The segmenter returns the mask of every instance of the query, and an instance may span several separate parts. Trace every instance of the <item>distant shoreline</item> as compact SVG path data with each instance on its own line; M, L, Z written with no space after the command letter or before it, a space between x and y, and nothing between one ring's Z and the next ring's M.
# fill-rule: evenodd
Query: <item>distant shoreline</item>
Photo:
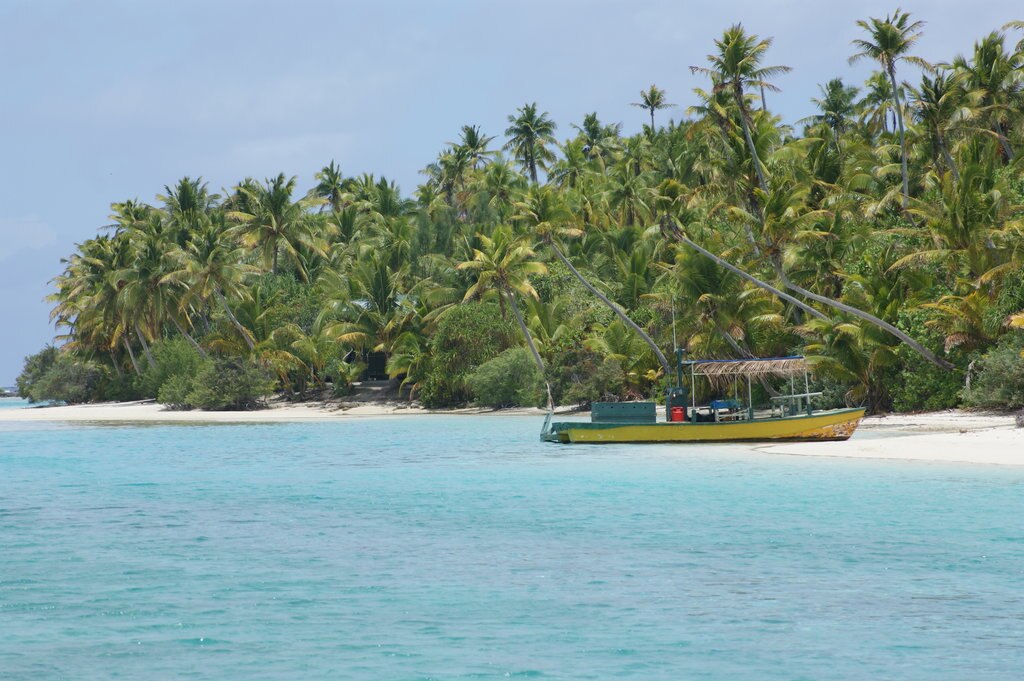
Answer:
M0 412L0 421L98 422L123 423L129 422L164 423L269 423L319 421L336 421L342 419L407 415L447 414L452 415L471 415L486 414L543 416L547 411L537 408L518 408L508 409L472 408L432 410L411 403L395 402L348 404L331 402L301 402L297 403L274 401L267 408L241 411L172 410L151 400L101 403L66 406L30 406L23 409L8 409ZM567 408L558 410L559 413L580 413Z
M1013 415L951 410L940 412L875 416L864 419L858 432L861 436L842 443L788 443L751 445L753 451L774 455L819 456L993 465L1024 466L1024 429L1016 428ZM275 403L266 409L250 411L174 411L150 401L0 410L0 422L46 422L112 424L232 424L326 422L341 422L352 419L434 415L460 416L487 415L536 417L538 430L545 412L541 409L529 408L497 410L476 408L446 410L431 410L401 403L364 404L348 408L334 403ZM586 417L587 413L561 408L560 414ZM883 433L901 437L877 437ZM685 453L688 449L681 445L678 452Z

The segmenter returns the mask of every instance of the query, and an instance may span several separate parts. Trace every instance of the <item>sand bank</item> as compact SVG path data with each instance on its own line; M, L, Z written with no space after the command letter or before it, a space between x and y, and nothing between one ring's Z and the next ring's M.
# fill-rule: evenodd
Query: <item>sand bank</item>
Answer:
M106 403L66 406L50 406L0 410L0 421L40 421L63 422L130 423L265 423L323 421L333 421L341 419L436 413L469 415L485 413L492 414L534 415L543 416L545 410L537 409L493 410L476 408L436 411L405 403L373 403L350 406L328 403L299 403L273 402L268 408L249 411L188 411L172 410L148 400L136 402Z

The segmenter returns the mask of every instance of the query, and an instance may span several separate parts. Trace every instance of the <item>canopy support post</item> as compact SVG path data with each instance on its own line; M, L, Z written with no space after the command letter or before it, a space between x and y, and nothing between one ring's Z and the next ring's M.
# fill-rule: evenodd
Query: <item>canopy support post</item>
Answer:
M748 420L753 420L754 416L754 410L752 402L752 388L751 377L748 373L747 377L748 397Z

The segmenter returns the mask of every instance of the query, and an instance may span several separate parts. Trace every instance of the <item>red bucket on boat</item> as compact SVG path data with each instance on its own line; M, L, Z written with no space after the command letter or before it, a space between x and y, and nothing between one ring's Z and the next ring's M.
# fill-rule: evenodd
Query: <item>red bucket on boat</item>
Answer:
M670 420L673 422L682 422L686 420L685 409L684 407L671 407L670 412Z

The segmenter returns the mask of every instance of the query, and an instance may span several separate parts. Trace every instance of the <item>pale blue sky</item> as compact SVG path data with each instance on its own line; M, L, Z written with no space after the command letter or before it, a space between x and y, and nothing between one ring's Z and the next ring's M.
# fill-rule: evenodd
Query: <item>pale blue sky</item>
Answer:
M776 38L768 62L794 68L777 82L784 92L769 96L769 106L790 122L809 114L818 84L838 75L858 85L870 67L846 65L858 19L890 13L896 5L876 0L850 2L639 0L364 2L230 0L120 1L0 0L0 267L0 385L12 384L24 357L52 339L46 283L62 269L59 260L108 221L109 203L133 197L152 202L156 193L182 176L202 176L218 191L248 175L261 178L281 171L298 176L305 191L315 171L334 158L348 174L370 172L396 179L407 194L415 188L419 171L464 124L480 124L488 135L501 135L509 112L533 100L558 123L560 139L590 110L630 132L640 129L645 113L628 105L642 88L658 83L680 107L662 115L680 117L702 79L690 74L688 66L703 63L715 37L732 22L742 21L751 32ZM919 0L900 4L927 24L918 55L942 61L969 50L976 39L1020 15L1018 1Z

